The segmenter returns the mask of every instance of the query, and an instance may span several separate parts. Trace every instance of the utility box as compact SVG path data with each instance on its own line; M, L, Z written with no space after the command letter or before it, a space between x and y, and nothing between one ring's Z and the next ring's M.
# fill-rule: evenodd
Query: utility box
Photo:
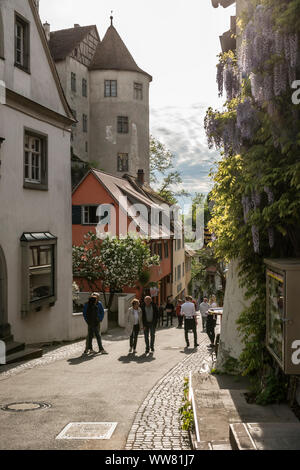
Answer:
M267 344L267 348L271 354L279 364L285 374L292 375L300 375L300 259L266 259L267 295L267 335L266 340Z

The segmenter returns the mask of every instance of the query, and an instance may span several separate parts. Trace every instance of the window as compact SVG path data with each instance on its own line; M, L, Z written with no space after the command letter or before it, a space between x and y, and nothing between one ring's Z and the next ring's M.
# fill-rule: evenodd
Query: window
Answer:
M30 283L30 302L34 302L54 295L53 271L54 269L54 249L53 245L41 245L37 246L30 246L30 250L31 254L30 259L29 275Z
M15 65L21 68L26 71L29 71L29 45L30 41L29 30L29 23L18 15L16 15L15 20Z
M31 189L47 189L47 137L25 131L24 158L24 187Z
M99 206L83 206L81 207L81 211L82 225L96 225L102 220L108 218L110 219L110 209L109 205L103 205L102 208L101 212L102 216L101 217L97 216L97 211ZM74 215L75 215L75 211L74 209L79 206L73 206L73 223L74 225L76 221Z
M162 245L163 244L159 243L157 245L157 254L160 258L161 261L163 257L162 256Z
M129 170L129 164L128 157L128 153L119 153L118 156L118 171L121 172L128 172Z
M118 133L128 133L129 131L129 121L128 117L124 116L118 116L117 127Z
M22 295L22 314L26 314L31 311L38 310L44 305L53 306L56 300L56 283L57 279L56 266L56 255L57 241L56 237L48 233L26 233L21 236L22 258L22 284L23 288Z
M181 244L181 239L178 239L177 242L177 250L181 250L182 242Z
M177 268L177 274L178 282L181 278L181 266L180 264Z
M105 94L104 92L105 97L117 97L117 81L115 80L105 80Z
M88 152L88 143L86 140L85 145L85 150L87 154Z
M96 214L97 212L97 207L99 206L83 206L82 209L82 224L85 225L91 225L98 224L98 219Z
M76 74L72 72L71 73L71 90L74 92L76 92L77 85L76 84Z
M0 59L2 58L3 60L4 56L4 28L3 26L2 13L0 8Z
M185 275L185 263L183 263L182 268L182 274L184 278Z
M134 83L134 99L141 100L143 100L143 84L139 83Z
M83 114L83 132L86 132L84 133L88 132L88 119L87 115Z
M165 258L169 258L169 246L167 241L165 241L164 244L164 250Z
M87 81L86 79L82 79L82 95L83 97L87 97L88 96L87 91Z

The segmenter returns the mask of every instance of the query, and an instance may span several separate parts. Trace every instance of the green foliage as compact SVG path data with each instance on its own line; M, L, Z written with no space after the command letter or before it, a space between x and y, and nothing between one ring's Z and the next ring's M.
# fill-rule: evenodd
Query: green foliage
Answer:
M290 89L286 94L274 99L272 113L268 112L266 102L257 108L260 125L251 142L244 143L239 154L230 153L222 158L212 175L215 183L211 196L214 202L212 219L209 225L216 237L213 247L216 258L228 260L239 259L240 284L246 289L246 296L251 305L242 312L238 321L238 327L243 339L244 348L240 359L239 366L243 374L251 376L257 402L263 404L285 399L286 393L286 379L277 370L274 362L265 347L266 325L266 279L264 258L300 257L300 164L299 160L300 148L300 121L299 106L292 105ZM271 5L274 13L274 27L290 32L300 31L300 0L263 0L251 2L254 7L259 3ZM249 80L243 80L241 97L228 103L222 112L209 109L208 112L215 117L217 142L226 121L236 119L236 108L240 99L250 94ZM245 222L242 200L245 196L251 197L254 192L262 196L259 207L252 207ZM254 253L252 234L253 225L258 228L260 236L258 254ZM239 26L247 24L251 17L251 8L240 21ZM274 246L270 247L269 234L270 229L274 230L275 240ZM266 188L272 189L273 201L268 200ZM264 67L271 66L269 61Z
M191 401L189 401L189 379L185 377L184 382L184 390L183 388L184 395L182 399L182 403L183 403L182 407L180 407L179 412L181 417L182 423L182 429L187 431L191 431L195 428L194 415Z
M221 280L222 284L222 289L221 294L219 291L219 297L223 297L224 291L225 293L226 279L224 269L224 264L215 254L214 250L210 246L198 251L196 256L192 259L192 278L200 282L202 290L208 291L208 295L216 294L215 290L215 286L211 286L209 274L207 271L208 268L216 268L216 274L218 274Z
M179 190L178 188L182 183L182 179L180 174L178 171L174 171L174 163L175 157L168 148L152 135L150 138L150 183L158 185L157 193L171 205L177 204L177 196L188 196L189 194L183 189Z

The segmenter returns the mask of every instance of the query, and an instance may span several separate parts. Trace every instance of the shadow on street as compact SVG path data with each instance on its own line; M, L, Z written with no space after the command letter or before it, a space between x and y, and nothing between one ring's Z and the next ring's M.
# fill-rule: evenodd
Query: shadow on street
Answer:
M93 354L94 355L85 356L87 355L83 356L82 355L76 358L72 358L67 361L69 364L70 365L78 365L82 363L91 361L92 360L97 357L99 357L99 355Z
M120 362L127 364L134 362L139 363L153 362L153 361L157 359L151 355L151 354L147 356L148 355L144 354L141 356L137 356L133 354L129 354L126 356L122 356L117 360Z

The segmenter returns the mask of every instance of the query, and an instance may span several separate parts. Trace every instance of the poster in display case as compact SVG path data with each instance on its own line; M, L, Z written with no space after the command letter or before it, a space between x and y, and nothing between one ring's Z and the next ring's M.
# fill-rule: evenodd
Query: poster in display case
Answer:
M276 259L272 260L264 260L267 266L266 273L267 305L266 304L267 317L266 322L267 330L266 343L269 351L279 364L286 374L296 375L300 374L300 304L299 300L300 290L300 260L296 259Z

